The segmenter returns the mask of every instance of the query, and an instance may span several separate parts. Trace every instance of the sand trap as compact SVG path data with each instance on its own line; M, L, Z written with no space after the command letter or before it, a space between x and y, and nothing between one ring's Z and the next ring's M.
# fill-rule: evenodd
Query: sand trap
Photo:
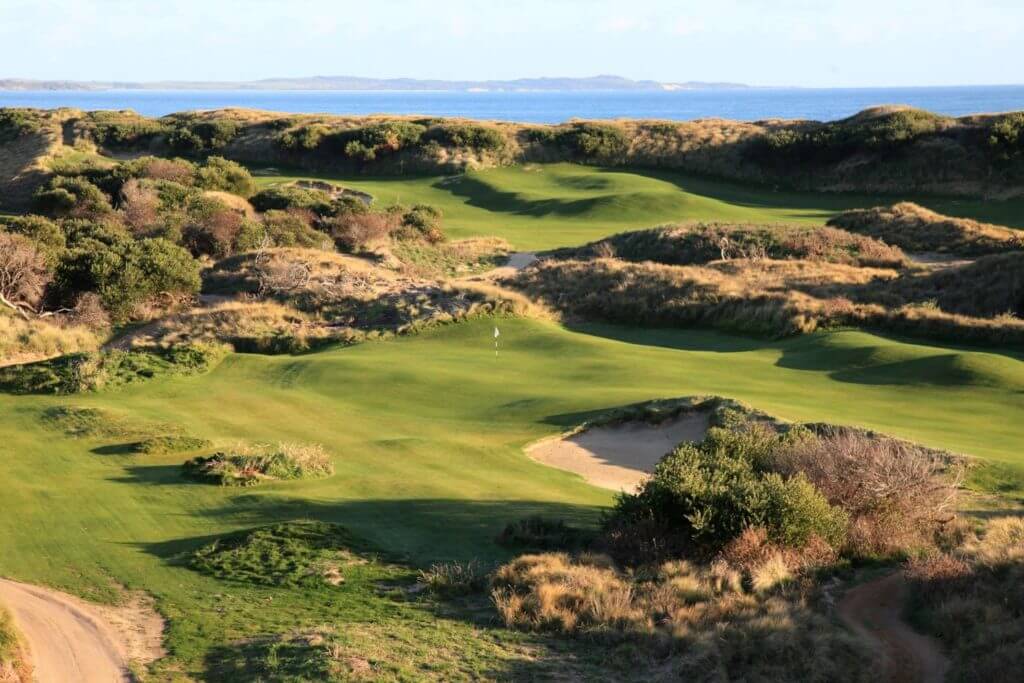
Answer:
M130 662L144 664L163 656L162 641L164 623L146 599L138 595L132 596L124 606L118 607L95 605L70 595L46 588L0 579L0 600L9 610L28 647L30 661L34 671L34 679L40 683L107 683L133 680L129 671Z
M569 437L545 440L527 447L527 455L543 464L577 473L593 485L611 490L632 492L647 475L652 472L657 461L683 441L702 441L709 426L709 414L702 412L684 414L656 425L643 422L633 422L605 427L596 427Z

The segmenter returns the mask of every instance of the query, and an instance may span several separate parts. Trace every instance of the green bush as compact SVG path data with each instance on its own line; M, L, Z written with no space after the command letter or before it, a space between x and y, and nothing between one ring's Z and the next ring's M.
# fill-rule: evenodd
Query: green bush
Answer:
M272 210L285 210L294 208L310 210L319 215L327 215L332 213L332 198L328 193L321 190L302 188L294 186L282 186L264 189L252 196L250 202L257 211L264 212Z
M282 131L276 136L275 141L280 148L287 151L313 151L319 147L324 137L330 133L330 129L322 124L311 124Z
M621 494L607 523L609 527L621 528L631 523L653 524L687 539L699 552L714 553L749 527L765 527L773 542L794 547L801 547L814 535L837 548L845 537L846 517L842 510L830 506L824 496L800 474L786 479L769 471L772 453L788 440L800 437L793 434L779 435L770 429L752 426L743 430L710 429L703 443L685 443L659 461L653 475L636 494Z
M500 152L506 147L507 141L502 131L494 127L468 124L448 123L443 123L426 129L422 137L423 142L435 142L445 147L466 148L487 152Z
M1001 117L990 126L987 143L989 150L998 161L1005 162L1013 161L1024 156L1024 112L1019 112Z
M321 248L326 244L330 245L330 238L326 235L311 227L302 216L286 211L272 210L266 212L263 216L262 226L274 246L291 247Z
M61 261L55 272L55 287L64 299L71 300L78 292L91 291L98 293L104 305L115 319L122 320L129 319L136 306L160 296L185 296L197 293L200 287L200 266L185 249L163 238L132 240L128 237L114 236L110 242L92 237L77 239Z
M0 231L23 235L33 241L40 253L44 256L51 267L55 266L66 246L66 238L62 229L57 223L42 216L32 215L25 216L0 216Z
M239 125L234 121L225 119L205 120L191 120L180 117L167 117L172 128L167 137L167 142L172 149L179 153L196 155L215 152L225 147L235 138L239 131Z
M23 135L34 133L41 129L41 121L37 110L10 108L2 108L0 112L0 145L9 142Z
M96 111L88 113L86 118L87 126L92 132L93 139L100 145L113 148L132 148L147 144L157 137L166 133L168 129L161 121L144 117L129 111Z
M84 177L78 176L56 176L45 186L36 191L33 199L36 209L43 213L58 216L72 215L99 218L113 213L109 197L97 186Z
M255 190L255 184L249 171L244 167L237 163L218 156L211 156L200 166L196 169L194 181L196 186L204 189L224 191L246 197L250 196Z
M554 139L555 143L565 148L579 160L600 163L610 163L620 160L628 149L628 138L622 129L610 125L580 122L572 124L566 128L557 130Z
M437 243L444 240L444 234L442 230L442 222L443 214L440 209L431 205L417 204L407 211L402 211L400 224L392 235L397 239L420 239L432 243Z
M414 148L419 144L426 129L424 126L406 121L398 120L370 124L362 127L330 133L322 138L319 149L331 154L339 154L358 162L367 162L375 160L378 156L392 154L408 148Z

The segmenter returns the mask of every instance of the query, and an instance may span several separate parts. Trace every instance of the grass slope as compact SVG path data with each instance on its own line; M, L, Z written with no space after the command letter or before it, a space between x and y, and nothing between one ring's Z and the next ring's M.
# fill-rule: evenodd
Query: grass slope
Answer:
M502 352L494 356L491 321L482 320L431 331L415 337L293 357L232 355L207 376L176 378L75 398L0 396L0 471L6 511L0 518L0 575L56 586L93 597L112 599L112 581L151 591L171 623L168 641L173 657L161 664L161 681L179 673L208 678L232 665L228 641L334 623L355 653L378 658L387 676L415 678L427 661L438 679L540 675L545 661L602 662L566 655L563 649L593 647L502 631L481 615L477 620L379 596L379 581L413 576L400 570L366 570L337 589L286 589L225 583L182 567L184 554L225 533L300 517L338 523L391 556L422 565L435 560L479 558L490 563L507 555L492 539L507 522L533 514L565 517L576 524L590 523L612 496L565 472L539 466L522 455L521 445L581 421L590 411L650 398L710 393L733 396L784 418L856 424L1000 462L1019 472L1024 431L1024 363L1010 355L903 343L860 332L839 332L770 343L700 331L643 331L593 325L574 331L549 323L501 320ZM219 440L318 441L335 455L336 474L328 479L266 484L257 490L202 486L180 477L183 454L118 455L116 435L70 438L40 420L46 409L68 404L104 409L128 421L178 424L197 437Z
M312 177L334 181L372 194L381 205L427 203L443 208L447 233L453 238L494 236L506 239L521 250L537 250L582 244L620 231L685 220L748 222L800 222L821 224L842 211L892 202L876 196L840 195L780 192L771 189L696 178L668 172L612 170L563 163L496 168L447 177L366 178L310 174L263 175L257 179L260 186ZM1024 200L993 202L977 200L915 200L947 215L970 217L1024 228Z

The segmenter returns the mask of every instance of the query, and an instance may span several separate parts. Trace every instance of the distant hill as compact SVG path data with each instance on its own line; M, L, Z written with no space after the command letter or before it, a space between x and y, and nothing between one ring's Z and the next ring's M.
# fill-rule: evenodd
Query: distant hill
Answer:
M739 89L751 87L742 84L717 82L713 83L695 81L666 83L649 80L636 80L610 75L601 75L583 78L555 77L474 81L428 80L404 78L378 79L349 76L319 76L296 78L271 78L252 81L166 81L142 82L7 79L0 79L0 90L109 90L113 89L136 90L310 90L333 91L623 91L703 90L712 89Z

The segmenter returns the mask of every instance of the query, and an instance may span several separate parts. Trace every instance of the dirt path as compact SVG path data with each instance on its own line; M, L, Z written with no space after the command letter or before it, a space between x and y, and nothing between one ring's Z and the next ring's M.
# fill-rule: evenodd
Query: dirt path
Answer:
M549 439L529 446L526 451L530 457L544 464L577 473L593 485L617 491L624 490L632 492L665 454L684 441L701 441L707 432L709 419L707 413L695 413L681 416L656 425L639 421L606 427L596 427L566 438Z
M884 681L888 683L942 683L949 663L935 640L914 631L902 618L902 609L906 602L907 586L903 572L896 572L855 587L844 595L838 606L839 616L849 627L875 644L884 657Z
M0 602L8 608L27 644L35 680L39 683L102 683L131 681L128 665L130 660L151 661L163 654L160 644L164 622L147 606L132 605L124 609L95 606L73 596L49 589L0 579Z
M508 259L504 265L469 277L464 279L474 281L495 281L506 277L510 277L537 261L539 257L533 252L514 252L508 255Z

